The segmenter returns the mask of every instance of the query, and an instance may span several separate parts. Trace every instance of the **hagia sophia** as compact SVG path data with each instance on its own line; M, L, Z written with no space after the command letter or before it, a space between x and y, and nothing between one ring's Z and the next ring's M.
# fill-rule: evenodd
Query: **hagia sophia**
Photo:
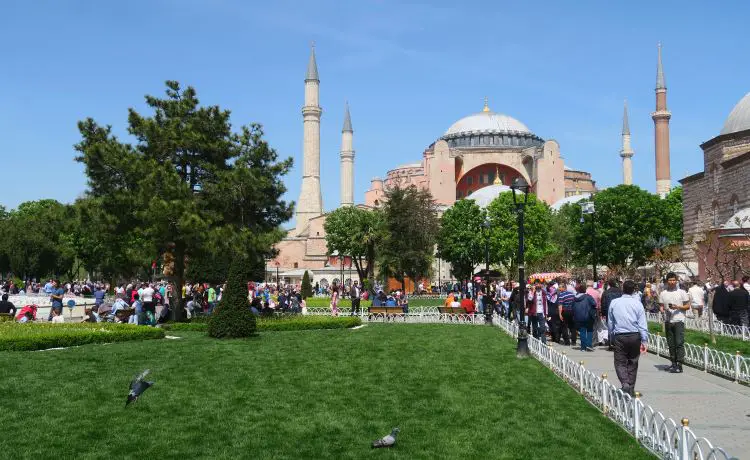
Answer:
M440 208L444 209L463 198L473 199L482 207L508 188L515 178L522 177L531 185L531 191L555 210L565 203L582 200L598 190L590 173L565 164L559 143L553 139L543 139L522 122L508 115L492 111L486 98L482 110L459 119L427 146L419 158L415 155L414 162L396 167L386 172L385 178L373 178L360 207L376 208L382 205L386 190L396 185L403 187L412 185L429 190ZM311 51L304 83L305 91L303 114L303 174L300 195L296 205L296 225L276 247L278 255L266 265L267 281L274 281L278 278L287 283L299 283L306 269L314 280L324 286L343 278L346 285L358 275L347 265L350 261L327 254L324 226L325 218L320 180L320 126L322 110L319 101L319 76L314 47ZM698 232L694 228L710 214L701 211L710 209L715 224L733 209L735 213L749 205L750 175L750 94L737 105L720 136L702 145L707 152L706 174L700 173L682 180L686 204L714 198L714 203L700 203L692 219L685 219L685 236ZM667 108L666 88L660 45L658 51L656 87L656 109L652 114L655 128L656 192L663 197L670 191L669 122L671 115ZM340 206L354 206L354 131L348 104L345 110L340 156L341 186ZM732 195L732 202L723 207L714 193L706 193L713 183L713 192L717 191L719 170L735 170L740 162L744 177L744 196ZM621 158L624 184L632 184L632 155L627 107L625 103L623 117ZM450 266L436 258L432 283L451 279ZM727 157L726 151L736 152Z

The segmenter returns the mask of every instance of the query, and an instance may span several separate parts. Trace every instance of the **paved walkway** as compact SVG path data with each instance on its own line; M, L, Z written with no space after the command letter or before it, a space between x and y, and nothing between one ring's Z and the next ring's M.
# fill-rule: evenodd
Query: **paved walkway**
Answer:
M750 459L750 387L734 383L730 380L706 373L700 370L685 366L683 374L671 374L662 370L670 365L668 360L649 353L640 357L636 391L643 393L642 401L678 423L684 416L690 420L690 426L698 436L707 438L716 446L722 447L730 454L741 459ZM557 344L553 344L556 349L566 352L569 357L577 362L583 360L585 367L598 375L607 373L609 382L620 386L614 369L613 353L606 351L606 347L597 347L595 352L584 352Z

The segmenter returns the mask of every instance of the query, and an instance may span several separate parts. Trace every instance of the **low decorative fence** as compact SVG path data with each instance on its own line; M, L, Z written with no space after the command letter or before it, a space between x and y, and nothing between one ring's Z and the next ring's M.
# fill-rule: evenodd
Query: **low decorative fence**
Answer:
M713 322L713 329L715 334L734 338L746 341L750 341L750 330L747 326L731 325L723 322L714 317ZM710 325L708 317L705 315L701 318L686 318L685 323L686 328L706 333L710 333ZM647 313L647 317L648 321L657 322L663 322L663 316L659 313ZM710 310L705 314L713 314Z
M699 437L691 430L687 419L682 419L679 425L672 419L665 417L662 413L643 403L637 393L635 398L630 397L608 381L606 373L598 376L585 368L583 361L577 363L539 340L529 336L528 341L531 354L537 359L576 389L592 404L636 438L642 445L662 459L676 460L733 459L723 448L713 446L709 440ZM518 325L496 316L493 322L509 335L514 337L518 335Z
M685 353L684 362L700 369L727 377L737 382L741 382L750 384L750 359L741 355L739 351L734 354L721 351L711 348L705 343L703 347L692 344L686 343L684 345ZM666 337L656 334L649 333L649 351L659 356L663 356L669 358L669 351Z

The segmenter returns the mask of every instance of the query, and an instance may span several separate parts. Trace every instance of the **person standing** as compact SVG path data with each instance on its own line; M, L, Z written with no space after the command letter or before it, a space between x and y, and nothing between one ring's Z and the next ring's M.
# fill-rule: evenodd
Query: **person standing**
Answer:
M548 316L548 301L540 280L536 279L532 288L528 294L527 299L527 312L531 323L533 336L546 344L546 324Z
M623 292L618 285L618 281L614 278L610 278L608 282L608 287L604 292L602 296L601 309L601 314L600 316L603 324L601 330L600 328L601 335L608 331L608 311L612 301L622 296ZM598 339L603 345L607 345L609 351L613 351L612 338L610 337L604 337L600 336Z
M155 316L155 308L154 295L155 291L152 286L153 285L149 284L144 286L138 293L143 306L144 311L150 313Z
M614 348L614 366L623 392L635 397L635 386L638 368L639 355L648 351L648 328L643 305L635 293L635 283L631 280L626 280L623 284L622 295L612 300L609 305L607 321L609 330L609 335Z
M338 316L339 314L338 304L339 298L339 289L336 283L332 285L331 292L331 303L330 301L331 315L334 316Z
M562 338L564 345L568 346L572 345L574 348L576 345L578 332L573 317L573 306L575 298L575 294L566 289L559 290L557 295L558 309L557 313L562 323Z
M691 306L697 318L703 317L702 316L704 308L704 298L705 294L704 290L697 281L693 281L690 288L688 290L688 294L690 298Z
M581 351L593 352L593 331L594 325L597 315L597 307L595 299L590 295L586 293L586 286L582 284L576 285L576 294L573 306L573 318L580 335L581 347Z
M360 310L360 298L361 294L357 279L356 281L355 279L350 290L351 308L351 316L359 314Z
M659 302L661 311L665 314L665 327L670 356L672 364L667 370L672 373L683 373L682 364L684 360L684 345L685 311L690 310L690 299L687 293L678 287L678 279L675 273L671 272L666 275L666 286L659 296Z
M728 295L728 304L730 316L730 320L732 324L739 326L748 327L748 308L750 308L750 296L742 283L738 280L733 280L733 290Z

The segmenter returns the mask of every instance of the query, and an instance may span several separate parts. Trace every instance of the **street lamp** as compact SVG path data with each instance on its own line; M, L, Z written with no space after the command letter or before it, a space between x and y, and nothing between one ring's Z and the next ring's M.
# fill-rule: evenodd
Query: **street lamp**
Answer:
M528 201L529 185L523 177L517 177L511 186L513 200L518 218L519 249L518 254L519 282L519 310L518 314L519 328L517 350L517 358L524 358L530 355L528 347L528 334L524 325L524 314L526 298L525 290L526 286L524 260L524 219L525 207ZM517 198L518 193L523 193L523 200L519 195Z
M596 244L595 221L595 205L593 201L586 202L582 204L582 214L586 214L591 215L592 241L592 262L593 280L596 284L597 280L597 249ZM583 215L581 218L581 223L583 223Z
M487 214L482 225L485 235L485 293L483 297L484 305L485 322L488 324L492 324L492 318L493 312L489 301L490 297L489 268L489 242L491 223Z
M277 292L280 288L279 269L280 264L279 260L275 262L276 270L276 286Z

